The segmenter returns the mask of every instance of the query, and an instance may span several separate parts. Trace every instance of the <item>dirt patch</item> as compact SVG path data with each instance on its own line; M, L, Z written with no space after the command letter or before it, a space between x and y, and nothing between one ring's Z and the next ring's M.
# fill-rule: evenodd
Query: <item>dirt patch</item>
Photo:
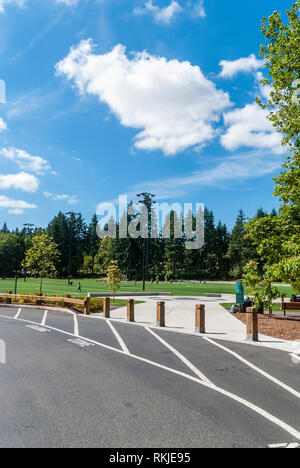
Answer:
M267 316L258 314L258 321L259 319L258 325L259 333L263 334L267 336L273 337L286 340L300 340L300 321L296 320L282 320L275 318L270 318ZM238 313L238 314L233 315L244 323L246 323L246 313Z

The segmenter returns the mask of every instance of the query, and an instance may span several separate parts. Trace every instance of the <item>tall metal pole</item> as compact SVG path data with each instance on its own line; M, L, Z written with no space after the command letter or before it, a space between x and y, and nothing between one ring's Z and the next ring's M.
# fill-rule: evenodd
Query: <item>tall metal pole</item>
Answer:
M143 291L145 291L146 281L148 273L148 257L149 245L148 238L147 236L145 239L144 237L143 256L143 277L142 281L143 287ZM152 198L156 196L155 195L147 192L144 192L136 195L139 197L143 197L144 198L138 202L143 204L147 207L148 213L148 222L149 220L149 216L151 216L151 208L152 204L157 203ZM150 224L149 222L147 227L148 237L150 233L151 233L151 229Z
M17 294L17 290L18 276L19 258L19 237L20 235L18 231L17 235L17 239L16 254L16 258L15 275L15 294Z
M77 215L79 215L79 213L76 213L72 211L65 214L69 216L69 245L68 264L68 273L67 271L68 279L68 285L70 285L71 273L72 252L72 236L73 226L74 220Z

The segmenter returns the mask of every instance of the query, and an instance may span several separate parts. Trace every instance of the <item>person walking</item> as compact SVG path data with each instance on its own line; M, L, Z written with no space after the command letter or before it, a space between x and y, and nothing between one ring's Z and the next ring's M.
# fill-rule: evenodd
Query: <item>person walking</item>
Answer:
M81 292L81 284L79 281L78 284L77 291L80 292Z

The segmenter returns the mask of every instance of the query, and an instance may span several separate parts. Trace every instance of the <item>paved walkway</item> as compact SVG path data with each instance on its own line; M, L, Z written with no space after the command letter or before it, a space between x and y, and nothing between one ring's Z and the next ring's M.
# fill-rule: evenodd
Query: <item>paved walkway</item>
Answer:
M233 315L219 304L220 299L204 297L194 297L174 296L170 297L160 296L155 297L143 297L144 303L135 305L135 317L137 324L146 325L155 325L156 321L156 302L160 300L165 301L166 307L166 328L173 331L190 334L194 334L195 324L195 304L200 303L204 303L206 307L206 333L209 337L236 342L245 343L246 335L246 326ZM250 343L251 345L267 347L292 352L300 346L298 342L284 340L266 336L259 334L259 343ZM111 318L123 321L126 316L126 307L111 311ZM222 302L235 302L235 296L228 294L222 294ZM142 300L139 296L135 300Z

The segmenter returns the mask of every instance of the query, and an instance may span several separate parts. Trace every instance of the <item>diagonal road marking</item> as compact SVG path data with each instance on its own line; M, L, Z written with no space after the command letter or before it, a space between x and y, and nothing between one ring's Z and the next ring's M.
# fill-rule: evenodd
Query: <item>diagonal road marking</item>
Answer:
M109 320L106 320L106 322L109 326L115 336L121 347L124 353L129 354L131 354L130 353L124 341L120 335L112 324Z
M300 398L300 393L284 383L253 364L235 352L207 337L203 337L203 339L218 347L223 350L232 355L245 364L268 379L274 383L287 391L297 398Z
M151 329L147 327L145 327L147 331L151 334L166 347L170 350L188 367L203 381L213 385L213 383L197 368L187 359L179 352L163 339L158 335Z

